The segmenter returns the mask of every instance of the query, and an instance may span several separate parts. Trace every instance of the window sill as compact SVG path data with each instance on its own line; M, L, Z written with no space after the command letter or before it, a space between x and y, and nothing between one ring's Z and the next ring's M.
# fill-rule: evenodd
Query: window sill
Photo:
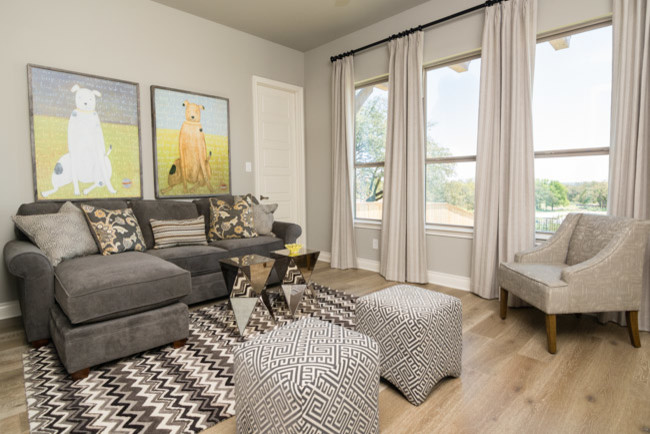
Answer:
M453 238L470 239L474 239L474 228L461 226L444 225L426 224L426 235L449 237ZM354 221L354 227L358 229L377 230L381 230L381 221L375 220L367 220L359 219ZM536 244L540 244L549 240L555 233L541 232L536 232L535 237Z
M473 227L439 225L427 224L426 229L426 235L439 236L467 239L473 239ZM381 221L375 220L369 220L359 219L354 221L354 227L358 229L377 230L381 230Z

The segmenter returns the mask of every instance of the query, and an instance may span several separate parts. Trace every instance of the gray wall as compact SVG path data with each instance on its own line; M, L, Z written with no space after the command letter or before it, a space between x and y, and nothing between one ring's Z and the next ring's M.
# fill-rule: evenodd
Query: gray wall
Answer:
M308 181L307 190L307 230L311 247L329 251L331 247L331 173L330 56L359 47L398 32L475 5L477 0L460 0L454 1L432 0L421 5L307 52L305 58L306 127L306 148ZM424 59L426 63L480 48L483 22L483 12L477 12L425 31ZM542 32L611 14L611 0L538 0L538 31ZM469 277L471 262L471 239L432 235L427 235L428 268L433 271ZM355 80L360 81L387 74L388 47L383 45L355 56ZM356 228L358 256L362 258L379 260L379 251L372 248L372 240L380 235L378 230Z
M231 29L147 0L120 0L100 1L78 0L34 0L2 1L0 7L0 93L4 102L0 107L0 149L3 156L0 174L0 246L13 238L13 224L10 217L21 203L33 201L33 189L29 129L26 64L31 63L133 81L140 84L140 102L144 198L154 198L153 163L149 85L154 84L226 97L230 99L232 188L235 193L254 191L253 174L244 172L245 161L253 161L252 74L302 86L304 78L304 54L248 34ZM0 303L17 298L12 282L3 263L0 267Z

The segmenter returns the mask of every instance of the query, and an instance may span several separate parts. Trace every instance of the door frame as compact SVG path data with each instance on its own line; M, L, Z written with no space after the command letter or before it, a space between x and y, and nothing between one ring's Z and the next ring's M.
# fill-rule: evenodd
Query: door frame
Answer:
M301 237L303 244L307 244L306 192L305 157L304 100L304 91L302 87L253 75L252 80L253 108L253 134L254 138L253 143L253 156L255 187L255 193L258 197L261 191L260 160L261 162L260 152L258 114L258 102L257 89L260 87L264 87L276 89L293 94L295 106L295 140L297 151L296 161L297 165L298 195L297 201L298 211L298 218L302 231Z

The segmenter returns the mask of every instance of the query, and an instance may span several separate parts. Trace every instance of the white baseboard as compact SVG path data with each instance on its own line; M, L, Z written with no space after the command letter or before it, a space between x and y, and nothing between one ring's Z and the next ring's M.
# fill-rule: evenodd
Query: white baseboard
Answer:
M325 262L330 263L331 259L331 252L321 251L318 258L318 261L321 261Z
M427 277L429 283L455 289L466 291L470 291L470 278L466 276L457 275L428 270ZM379 261L359 257L357 260L359 269L375 272L379 272L380 266ZM319 261L330 262L331 258L331 252L320 252Z
M470 277L439 272L437 271L428 270L428 283L434 284L450 288L466 291L470 291Z
M375 272L379 272L380 268L380 264L379 261L368 259L358 257L357 260L359 270L360 269Z
M13 301L5 302L0 303L0 320L21 316L21 312L18 300Z

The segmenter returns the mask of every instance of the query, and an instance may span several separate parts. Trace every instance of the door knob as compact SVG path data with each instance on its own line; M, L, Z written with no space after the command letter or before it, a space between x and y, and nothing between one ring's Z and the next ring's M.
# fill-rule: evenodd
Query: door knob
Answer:
M266 200L270 198L268 196L260 195L260 200Z

